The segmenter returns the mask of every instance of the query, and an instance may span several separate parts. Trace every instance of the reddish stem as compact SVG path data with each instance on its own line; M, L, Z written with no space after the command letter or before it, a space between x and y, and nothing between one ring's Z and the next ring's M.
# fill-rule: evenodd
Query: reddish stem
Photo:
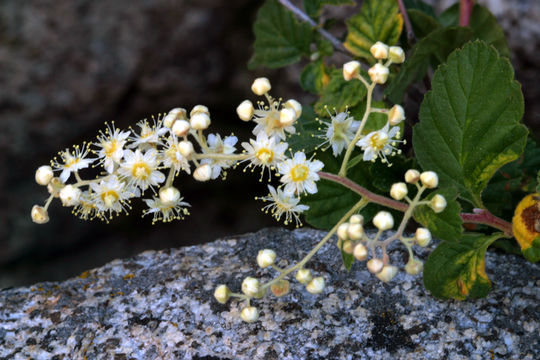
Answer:
M403 2L403 0L397 0L398 6L400 10L401 14L403 18L406 30L408 43L412 46L416 41L416 39L414 31L409 17L405 6Z
M474 0L460 0L460 11L459 22L459 26L466 27L464 26L469 26L470 18L474 5Z

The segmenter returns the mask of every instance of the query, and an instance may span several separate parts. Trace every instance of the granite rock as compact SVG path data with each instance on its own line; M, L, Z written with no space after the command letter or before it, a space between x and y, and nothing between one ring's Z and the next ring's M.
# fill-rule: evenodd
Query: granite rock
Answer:
M250 324L240 321L239 313L243 303L234 300L224 305L218 303L212 296L216 284L225 283L237 292L243 278L249 274L268 279L272 270L256 268L255 256L260 248L275 248L278 253L278 266L286 266L303 255L323 236L323 232L307 229L291 231L273 228L203 245L163 251L147 251L133 258L114 261L61 283L40 283L30 287L0 290L0 359L321 359L536 359L540 358L539 327L540 319L538 265L527 263L521 257L489 252L486 259L487 271L493 281L493 289L487 298L461 302L436 300L423 287L421 277L400 273L390 284L384 284L368 273L363 264L356 262L350 273L344 270L335 244L326 244L308 265L314 272L326 278L327 286L322 295L308 294L298 283L293 282L292 291L282 298L266 297L253 303L260 309L260 320ZM403 265L405 251L398 247L391 250L392 263ZM429 252L419 249L422 258Z

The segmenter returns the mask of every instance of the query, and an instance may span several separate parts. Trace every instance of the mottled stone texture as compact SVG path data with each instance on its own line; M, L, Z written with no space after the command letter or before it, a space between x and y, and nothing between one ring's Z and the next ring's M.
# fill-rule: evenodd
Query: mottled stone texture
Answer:
M493 290L486 299L460 302L436 300L423 289L421 278L400 273L390 284L384 284L368 273L363 264L357 262L349 273L344 270L336 246L328 243L308 265L316 274L325 277L327 286L323 294L316 296L308 293L294 281L291 293L279 299L270 296L253 302L260 310L260 321L250 324L242 322L238 315L243 304L234 300L223 306L214 300L212 294L216 284L225 283L238 292L243 277L253 275L268 279L273 271L257 269L255 258L259 248L277 249L279 265L283 267L305 254L325 233L312 230L265 229L258 232L195 247L156 252L148 251L130 259L118 260L61 283L42 283L29 287L0 291L0 358L5 359L340 359L538 359L540 354L538 326L540 321L538 266L512 255L489 253L487 257L487 272L493 281ZM402 266L406 251L396 247L391 253L392 262ZM427 251L420 251L424 258Z

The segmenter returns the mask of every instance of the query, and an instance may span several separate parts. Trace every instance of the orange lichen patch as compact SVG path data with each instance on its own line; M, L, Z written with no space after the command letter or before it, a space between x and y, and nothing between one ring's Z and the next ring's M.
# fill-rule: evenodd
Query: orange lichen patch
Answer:
M128 280L133 278L136 276L133 274L128 274L123 277L124 280Z
M540 236L540 195L536 193L527 196L521 200L516 209L512 221L513 234L520 245L522 250L525 250L531 247L533 242L536 237Z
M79 278L84 279L88 278L91 275L89 271L86 271L82 272L79 276Z

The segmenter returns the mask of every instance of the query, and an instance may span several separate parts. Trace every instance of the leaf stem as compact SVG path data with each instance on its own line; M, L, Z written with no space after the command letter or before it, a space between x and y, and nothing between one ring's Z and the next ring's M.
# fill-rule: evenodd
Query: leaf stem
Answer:
M460 9L459 22L459 26L466 27L464 26L469 26L470 20L470 16L471 16L474 5L474 0L460 0L460 4L459 9Z
M414 45L416 41L416 37L409 17L405 6L403 2L403 0L397 0L398 6L402 15L404 22L406 28L407 38L409 45Z

